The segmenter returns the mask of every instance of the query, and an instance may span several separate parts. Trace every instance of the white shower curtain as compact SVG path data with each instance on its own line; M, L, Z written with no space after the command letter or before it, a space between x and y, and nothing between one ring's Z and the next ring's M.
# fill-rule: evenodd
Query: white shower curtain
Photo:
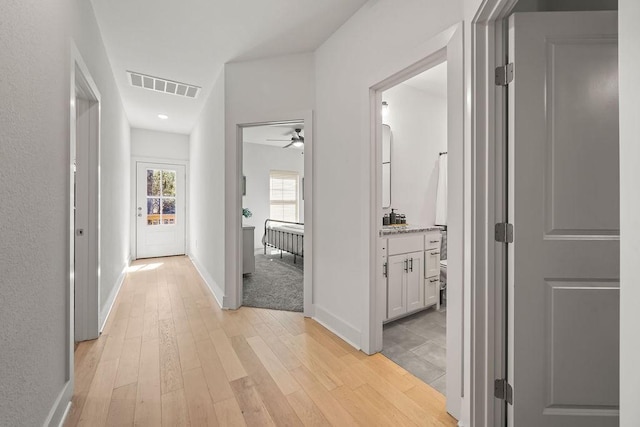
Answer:
M438 165L439 172L436 199L436 209L435 224L445 226L447 225L447 193L448 189L447 178L447 154L445 153L440 155Z

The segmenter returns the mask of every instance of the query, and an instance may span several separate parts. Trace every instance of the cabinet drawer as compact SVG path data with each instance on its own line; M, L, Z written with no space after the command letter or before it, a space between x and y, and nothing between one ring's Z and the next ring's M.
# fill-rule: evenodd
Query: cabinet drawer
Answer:
M434 249L425 251L425 278L434 277L439 277L440 271L440 253L439 249Z
M440 249L441 236L441 232L434 232L430 233L425 234L425 250L436 249Z
M428 279L425 279L425 306L430 306L438 303L439 293L440 287L439 278L432 278Z
M407 253L411 252L415 252L424 250L424 237L425 236L421 235L414 236L393 238L388 239L388 254L391 255Z

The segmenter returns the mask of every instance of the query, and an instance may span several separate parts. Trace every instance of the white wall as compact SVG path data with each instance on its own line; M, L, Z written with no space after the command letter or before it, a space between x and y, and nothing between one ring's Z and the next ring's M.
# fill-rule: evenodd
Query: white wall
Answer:
M390 105L387 123L391 128L392 135L391 154L392 158L391 169L391 206L398 213L406 215L408 223L414 225L433 225L435 221L435 210L438 179L438 168L439 152L447 152L447 97L438 97L427 92L405 84L400 84L384 92L383 99ZM390 208L383 211L388 214Z
M225 162L227 166L225 177L225 204L232 206L236 204L239 191L239 158L237 138L239 124L304 119L306 113L314 109L314 54L296 54L243 62L230 63L225 66ZM226 257L225 270L226 297L230 299L225 305L232 306L236 305L236 298L238 259L238 248L234 235L241 225L241 213L234 210L227 210L224 225L226 231L224 237L220 235L220 241L226 243L225 250ZM238 165L231 169L230 165Z
M101 254L102 302L112 292L128 259L129 207L129 129L93 13L90 2L66 0L48 3L10 0L4 3L0 23L0 189L2 195L0 231L0 288L2 292L0 315L0 425L41 425L47 422L57 423L68 400L71 388L64 389L68 374L69 340L68 334L69 292L69 132L70 60L69 37L72 36L102 95L102 231Z
M315 166L315 247L317 255L314 270L314 300L317 317L360 347L366 339L365 327L368 322L368 294L371 281L369 251L371 238L370 231L370 157L372 149L370 139L370 87L425 57L423 48L435 35L458 22L462 16L461 3L457 1L419 0L404 1L401 9L394 0L383 0L367 3L316 51L316 138L318 142L314 154ZM356 221L334 221L336 210L347 213Z
M638 308L640 301L640 284L638 279L637 264L640 257L640 204L637 194L637 184L640 180L640 170L637 165L640 154L640 146L637 139L640 134L640 108L638 104L640 97L640 82L637 77L640 66L640 50L638 46L640 39L640 3L636 0L619 0L619 36L620 110L620 138L621 236L621 280L620 303L621 316L620 339L620 385L621 427L631 427L636 425L640 419L640 366L637 361L640 350L640 341L637 336L640 323L640 312Z
M243 219L243 225L256 227L254 234L254 248L263 248L262 241L265 220L270 217L270 171L274 170L298 172L300 178L299 183L299 222L304 223L304 202L302 198L301 186L304 175L304 160L303 151L295 148L284 149L280 147L245 142L243 146L243 173L246 177L247 185L246 194L243 198L243 207L248 208L252 213L252 217Z
M145 129L131 128L131 157L144 157L160 159L177 160L189 160L189 135L155 131Z
M225 228L225 155L224 134L225 107L224 70L218 76L199 119L190 136L189 201L189 224L188 251L191 258L221 305L224 297L225 252L224 242Z

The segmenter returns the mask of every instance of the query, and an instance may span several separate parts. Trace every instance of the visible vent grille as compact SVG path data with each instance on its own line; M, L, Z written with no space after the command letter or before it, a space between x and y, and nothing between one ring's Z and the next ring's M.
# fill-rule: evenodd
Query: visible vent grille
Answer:
M164 79L129 71L128 72L130 84L133 86L164 93L193 98L197 98L201 88L197 86Z

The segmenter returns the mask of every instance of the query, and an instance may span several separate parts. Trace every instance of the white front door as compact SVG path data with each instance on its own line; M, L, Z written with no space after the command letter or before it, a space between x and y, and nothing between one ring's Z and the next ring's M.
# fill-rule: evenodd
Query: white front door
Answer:
M184 165L137 162L137 204L136 208L137 230L137 258L142 258L179 255L185 254L185 243L186 217L185 210L186 174Z
M508 287L509 313L508 352L508 379L513 387L513 405L508 406L509 425L520 427L605 427L618 425L619 386L619 172L617 29L616 12L516 13L510 20L510 61L514 63L514 79L509 88L509 217L514 226L513 244L509 244Z

